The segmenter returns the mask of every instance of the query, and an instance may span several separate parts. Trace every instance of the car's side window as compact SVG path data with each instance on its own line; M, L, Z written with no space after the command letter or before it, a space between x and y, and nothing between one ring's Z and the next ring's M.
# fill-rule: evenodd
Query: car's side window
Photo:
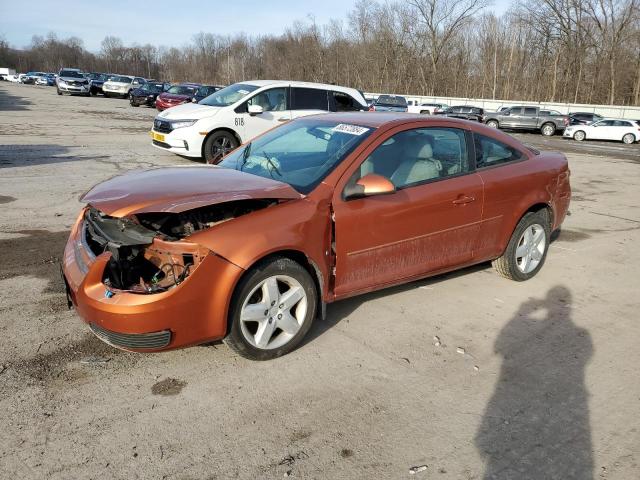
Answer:
M497 140L480 134L474 133L474 143L475 149L476 167L479 168L520 160L523 156L522 152Z
M329 93L332 100L331 110L336 112L353 111L358 111L362 110L362 107L354 98L347 94L342 92L333 91Z
M321 110L328 111L328 92L322 89L304 88L291 88L291 110Z
M247 101L245 105L258 105L262 107L264 111L282 111L286 110L286 88L282 87L280 88L275 88L258 93ZM246 107L243 110L247 112Z
M615 126L622 127L630 127L631 125L629 122L625 121L616 121L614 122Z
M409 130L398 133L387 139L381 144L367 157L354 174L350 181L354 182L368 174L374 173L390 179L398 189L446 178L463 173L469 170L466 142L464 130L452 128L439 128L434 127Z

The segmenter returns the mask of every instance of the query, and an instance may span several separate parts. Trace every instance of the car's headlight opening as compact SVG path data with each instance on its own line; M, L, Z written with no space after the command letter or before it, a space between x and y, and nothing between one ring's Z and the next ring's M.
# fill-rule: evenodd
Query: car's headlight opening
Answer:
M196 120L173 120L175 121L171 121L172 130L173 129L183 128L192 126L198 121Z

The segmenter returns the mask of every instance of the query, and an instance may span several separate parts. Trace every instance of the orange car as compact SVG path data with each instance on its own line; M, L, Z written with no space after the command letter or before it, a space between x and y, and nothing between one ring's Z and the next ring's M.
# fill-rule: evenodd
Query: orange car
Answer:
M508 135L471 121L416 115L366 112L319 115L296 120L268 132L230 153L220 164L152 169L125 174L97 185L82 198L86 203L73 228L64 253L63 270L69 301L98 337L118 348L136 351L157 351L222 339L240 354L253 359L269 359L290 351L303 339L316 316L324 316L326 303L490 260L501 275L521 282L534 276L544 264L551 233L562 224L570 201L569 168L563 154L535 152Z

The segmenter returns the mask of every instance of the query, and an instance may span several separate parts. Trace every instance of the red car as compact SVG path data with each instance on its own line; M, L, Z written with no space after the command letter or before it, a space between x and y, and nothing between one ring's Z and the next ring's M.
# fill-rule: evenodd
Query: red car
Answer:
M165 92L159 95L156 99L156 107L158 111L162 111L168 108L182 104L187 103L192 101L201 85L192 83L182 83L184 84L175 85L171 87Z
M506 134L473 121L400 113L336 113L299 118L263 134L223 158L219 165L160 168L128 173L97 185L81 199L88 204L79 215L65 249L63 267L69 301L97 336L116 347L137 351L158 351L222 339L240 354L253 359L270 359L289 352L301 342L316 317L324 317L327 303L491 260L500 275L516 281L526 281L538 273L545 262L552 232L560 228L568 209L571 194L567 159L561 153L535 151Z

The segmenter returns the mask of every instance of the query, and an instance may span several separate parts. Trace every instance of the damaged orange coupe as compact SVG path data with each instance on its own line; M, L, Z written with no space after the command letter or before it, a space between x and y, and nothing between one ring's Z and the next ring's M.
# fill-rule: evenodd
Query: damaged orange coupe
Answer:
M70 303L98 337L116 347L134 351L159 351L222 339L240 354L253 359L270 359L292 350L308 332L315 317L322 317L329 302L490 260L501 275L520 282L534 276L544 264L552 232L563 223L571 197L567 159L560 153L541 153L500 132L472 122L448 118L365 112L318 115L295 120L268 132L230 153L220 164L150 169L118 176L94 187L82 199L86 204L73 227L64 253L63 272Z

